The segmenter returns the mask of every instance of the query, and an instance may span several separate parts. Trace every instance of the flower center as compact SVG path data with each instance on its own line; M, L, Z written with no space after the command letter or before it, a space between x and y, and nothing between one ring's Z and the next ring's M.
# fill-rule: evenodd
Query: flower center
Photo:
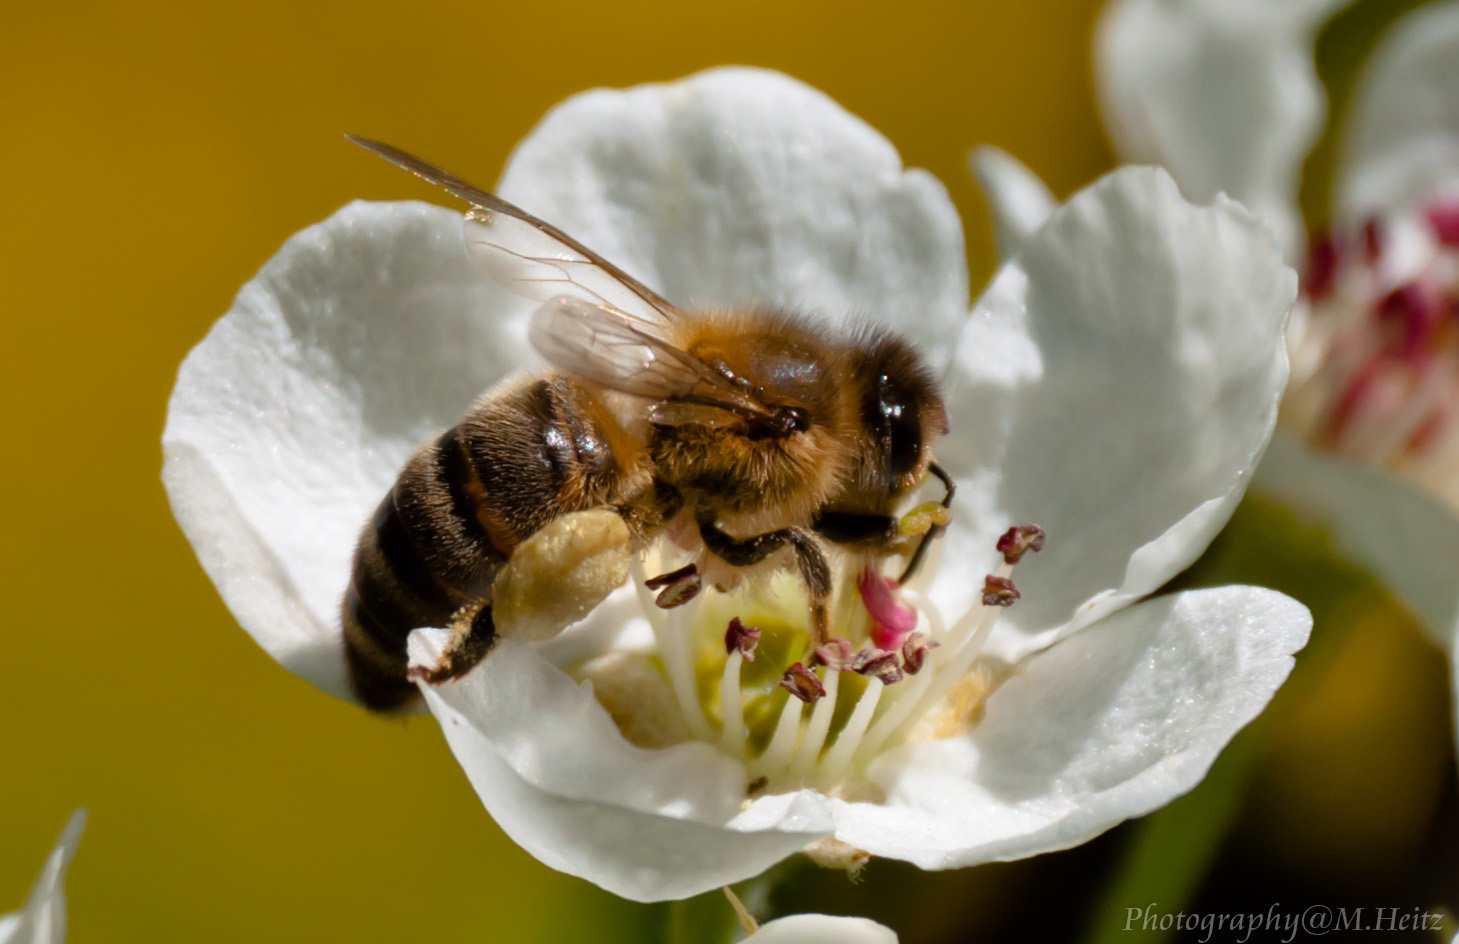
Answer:
M665 608L662 593L649 607L661 663L689 736L712 744L744 764L752 791L780 792L810 786L825 791L860 777L869 763L887 747L907 739L934 710L959 699L1001 611L1019 598L1011 573L1023 553L1043 547L1043 531L1032 525L1010 528L998 542L1005 562L984 580L984 591L975 606L949 625L930 601L866 566L854 581L842 580L832 611L833 636L820 646L811 645L805 597L794 574L778 573L767 582L725 594L709 592ZM644 578L647 571L639 564L634 581L647 595L665 584ZM978 708L985 690L981 687L972 705L962 705L964 715Z
M1293 376L1281 419L1314 445L1366 463L1383 463L1439 480L1459 470L1459 264L1459 198L1450 198L1369 219L1354 230L1326 233L1314 240L1304 281L1303 298L1288 334Z

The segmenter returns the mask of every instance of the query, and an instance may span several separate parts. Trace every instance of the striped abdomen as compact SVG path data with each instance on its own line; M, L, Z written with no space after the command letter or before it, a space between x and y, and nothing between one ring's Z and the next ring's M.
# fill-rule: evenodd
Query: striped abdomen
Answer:
M412 629L470 620L473 649L484 654L495 639L490 607L493 582L517 544L552 519L566 513L629 500L648 488L652 473L646 457L579 383L561 374L485 395L458 425L413 455L360 537L341 613L351 685L364 704L378 710L396 708L412 698L417 689L406 677L406 640Z

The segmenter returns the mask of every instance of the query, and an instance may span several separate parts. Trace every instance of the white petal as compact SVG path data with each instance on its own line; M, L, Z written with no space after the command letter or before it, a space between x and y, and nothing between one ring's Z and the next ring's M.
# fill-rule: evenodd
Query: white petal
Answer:
M64 944L66 929L64 881L66 869L75 853L86 819L85 810L77 810L71 815L30 892L22 910L0 917L0 944Z
M569 233L681 305L772 304L820 313L831 320L859 314L889 324L921 343L939 362L946 360L945 341L966 316L968 285L960 220L941 183L922 170L904 170L896 150L880 134L818 91L774 71L722 67L670 84L582 93L555 107L515 152L501 181L500 193Z
M1096 31L1096 73L1105 121L1123 158L1166 165L1189 198L1203 202L1223 190L1272 224L1292 260L1301 257L1303 232L1296 198L1302 162L1320 134L1326 102L1312 62L1316 27L1348 0L1176 0L1117 0L1105 7Z
M742 766L703 742L690 742L656 750L638 748L625 741L586 683L577 684L539 657L531 647L503 640L475 670L454 684L421 687L431 711L437 716L453 751L492 817L515 841L551 867L585 878L620 896L643 902L682 898L753 876L830 831L828 819L807 823L801 809L759 832L726 827L739 811L748 779ZM413 661L430 663L447 635L440 629L412 633L410 648Z
M889 793L886 805L837 804L837 838L874 854L908 860L924 868L949 868L1028 856L1078 845L1126 819L1152 811L1196 786L1228 741L1263 709L1292 668L1292 654L1305 644L1312 621L1306 607L1274 591L1247 587L1225 587L1158 598L1135 605L1034 657L988 699L984 718L969 735L907 745L881 758L871 772Z
M744 944L837 944L896 944L898 937L890 928L865 918L831 916L820 914L798 914L777 919L761 925L757 931L743 939Z
M1043 223L1058 203L1041 179L1016 159L1002 150L989 146L974 149L969 158L970 169L980 186L994 220L1000 255L1005 258L1014 254L1021 246Z
M1450 1L1418 9L1398 22L1381 43L1356 88L1351 116L1347 124L1336 187L1340 214L1347 216L1402 206L1438 191L1452 191L1459 186L1459 47L1459 2Z
M171 398L163 438L163 479L174 514L232 613L257 642L286 667L333 693L348 698L341 659L337 613L357 536L411 451L458 420L477 394L530 359L520 321L528 306L494 286L465 259L459 213L421 203L352 204L292 237L239 292L230 310L184 360Z
M1416 487L1379 468L1355 464L1334 455L1309 451L1296 438L1278 433L1258 471L1252 493L1276 499L1302 517L1327 528L1337 552L1367 569L1412 611L1437 644L1449 650L1459 636L1459 519L1453 509Z
M1014 578L1024 598L999 620L998 652L1015 658L1154 590L1196 558L1232 512L1270 435L1287 371L1281 330L1297 287L1268 230L1238 206L1219 198L1212 207L1194 207L1182 200L1170 178L1155 168L1125 168L1107 176L1063 205L997 275L965 331L948 385L953 431L939 451L939 462L961 478L954 519L931 591L944 613L960 613L981 589L981 576L993 569L995 535L1013 524L1038 523L1049 533L1045 551L1025 559ZM1018 638L1013 626L1041 635Z

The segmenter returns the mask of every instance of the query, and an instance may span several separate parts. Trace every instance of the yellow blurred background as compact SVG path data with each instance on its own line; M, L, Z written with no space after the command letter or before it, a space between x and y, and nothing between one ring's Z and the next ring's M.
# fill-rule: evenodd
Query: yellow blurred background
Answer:
M1094 106L1088 55L1094 0L905 4L749 0L732 6L673 3L379 3L344 4L10 3L0 9L4 214L0 230L0 306L5 322L0 393L11 457L0 466L6 503L0 546L5 602L0 727L0 912L18 906L71 808L86 805L91 817L68 883L72 941L650 941L663 910L628 904L541 865L506 839L483 811L428 717L387 722L323 695L279 668L233 623L170 517L158 479L164 405L182 357L283 239L353 198L425 197L426 191L344 142L347 130L399 144L479 181L493 181L512 147L551 104L586 87L671 79L717 63L776 67L821 88L886 134L906 160L940 176L963 213L975 287L994 267L986 214L964 169L968 148L985 141L1015 152L1063 196L1113 164ZM1442 662L1403 626L1378 648L1416 683L1421 751L1447 751Z

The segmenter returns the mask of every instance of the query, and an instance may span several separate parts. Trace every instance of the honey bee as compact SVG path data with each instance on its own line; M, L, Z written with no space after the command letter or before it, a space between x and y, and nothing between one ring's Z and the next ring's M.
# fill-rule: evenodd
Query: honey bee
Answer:
M553 369L488 390L456 425L412 456L360 536L341 610L346 658L354 691L373 710L400 708L418 693L407 668L406 639L416 627L450 626L453 639L434 669L416 673L436 682L460 676L488 654L499 633L492 612L500 578L519 545L566 516L599 508L621 519L628 535L626 553L639 551L672 524L679 541L688 533L702 561L647 581L663 607L687 602L704 582L758 567L795 566L806 587L812 638L825 640L832 583L826 543L873 561L910 548L893 511L931 472L943 482L950 506L953 482L932 460L932 446L947 430L946 410L930 370L909 342L884 329L866 326L839 333L786 310L739 309L686 312L558 229L464 180L391 146L351 136L350 140L471 204L465 221L468 254L503 287L543 303L530 320L530 340ZM933 527L917 540L902 578L911 574L939 529Z

